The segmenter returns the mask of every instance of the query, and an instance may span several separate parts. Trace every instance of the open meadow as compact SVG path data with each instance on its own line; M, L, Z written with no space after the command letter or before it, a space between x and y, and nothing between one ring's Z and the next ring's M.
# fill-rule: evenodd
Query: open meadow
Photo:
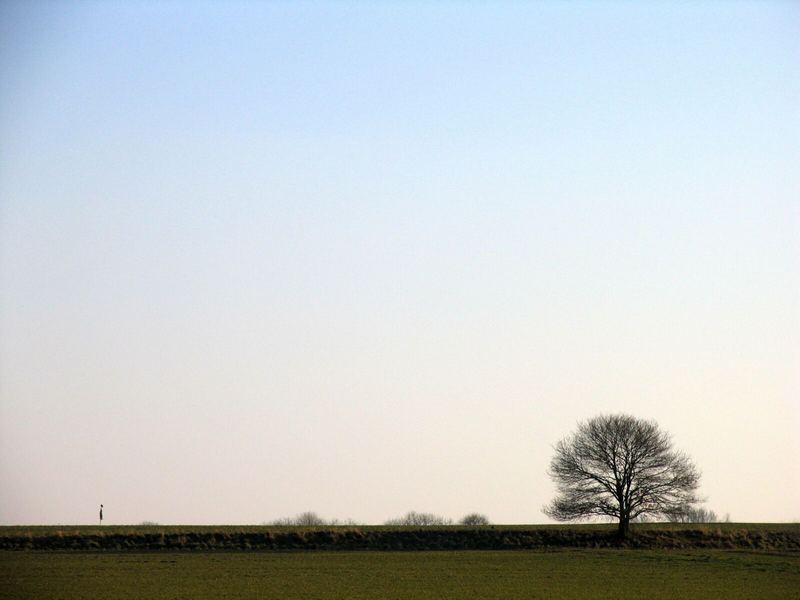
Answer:
M56 598L67 600L156 598L187 599L301 598L306 599L364 598L632 598L656 598L797 599L800 588L800 554L791 552L739 551L607 550L572 549L549 551L311 552L161 552L78 552L0 551L0 597L18 600Z
M608 598L800 598L800 524L749 524L669 525L640 523L624 547L616 546L611 525L558 526L412 527L363 526L318 528L258 526L65 526L0 527L0 598L19 599L60 598L66 600L154 598L189 599L216 598Z

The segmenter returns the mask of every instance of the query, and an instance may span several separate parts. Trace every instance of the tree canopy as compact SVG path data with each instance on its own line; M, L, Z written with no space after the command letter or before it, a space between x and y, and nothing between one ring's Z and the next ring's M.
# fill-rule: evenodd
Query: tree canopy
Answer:
M598 416L579 424L576 432L557 443L549 472L557 486L558 495L543 511L555 520L566 521L602 517L618 519L620 537L628 534L630 521L641 516L659 516L668 517L682 512L698 500L695 494L699 484L699 472L687 455L673 449L669 434L660 430L655 422L638 419L628 415L619 414Z

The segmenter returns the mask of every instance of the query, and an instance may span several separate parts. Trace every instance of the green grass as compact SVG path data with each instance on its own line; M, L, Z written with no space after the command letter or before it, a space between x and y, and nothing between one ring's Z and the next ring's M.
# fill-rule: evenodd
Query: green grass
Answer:
M561 550L557 551L377 552L101 552L0 552L0 598L29 599L60 598L66 600L103 598L113 600L140 598L200 599L295 598L311 599L358 598L623 598L728 598L800 598L800 554L789 552L604 550Z

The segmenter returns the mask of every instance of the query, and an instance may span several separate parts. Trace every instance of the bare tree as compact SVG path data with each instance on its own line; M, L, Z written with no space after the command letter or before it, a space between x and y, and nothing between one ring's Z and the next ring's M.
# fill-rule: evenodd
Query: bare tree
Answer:
M294 517L286 517L272 521L268 525L279 526L296 526L315 527L339 524L335 520L331 521L324 519L314 512L308 511L299 514Z
M295 524L299 526L322 526L327 524L326 520L314 512L308 511L295 516Z
M410 511L404 516L386 521L384 525L397 526L424 526L449 525L453 522L449 519L432 513L418 513L414 511Z
M463 517L459 522L459 524L469 526L482 526L491 524L488 517L482 514L478 513L472 513Z
M564 521L601 517L619 519L618 532L621 537L627 537L631 520L651 515L671 516L698 501L695 493L699 483L699 472L687 456L672 449L670 435L661 431L655 422L642 420L626 415L602 415L579 424L576 432L560 441L556 446L549 473L557 485L558 495L544 510L545 514L557 520Z
M682 508L679 512L667 515L667 521L681 523L710 523L719 522L719 519L715 511L702 507L697 507L687 506Z

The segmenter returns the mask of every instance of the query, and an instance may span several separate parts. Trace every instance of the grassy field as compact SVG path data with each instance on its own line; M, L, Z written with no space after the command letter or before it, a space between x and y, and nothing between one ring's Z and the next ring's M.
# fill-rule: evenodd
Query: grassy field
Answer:
M800 554L790 552L603 550L560 550L556 551L378 552L100 552L0 552L0 598L29 599L94 599L125 600L137 598L202 599L294 598L313 599L363 598L621 598L721 598L800 599Z

